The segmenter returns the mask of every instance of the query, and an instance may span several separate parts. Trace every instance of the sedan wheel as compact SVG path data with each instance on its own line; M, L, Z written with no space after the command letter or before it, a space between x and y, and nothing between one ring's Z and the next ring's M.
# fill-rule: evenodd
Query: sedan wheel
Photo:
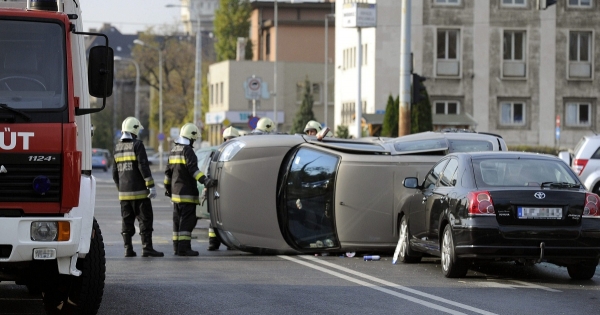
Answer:
M454 250L454 246L453 242L452 231L450 225L446 225L444 232L442 241L441 256L441 260L442 270L445 277L452 278L459 278L463 277L467 274L468 270L467 263L463 260L456 257Z
M406 216L402 218L400 229L399 237L400 241L399 242L400 246L399 255L400 260L404 263L417 263L421 261L421 256L416 254L410 249L409 240L408 226Z
M594 276L598 262L599 261L594 261L596 262L591 262L579 264L568 265L567 270L570 277L575 280L589 280Z

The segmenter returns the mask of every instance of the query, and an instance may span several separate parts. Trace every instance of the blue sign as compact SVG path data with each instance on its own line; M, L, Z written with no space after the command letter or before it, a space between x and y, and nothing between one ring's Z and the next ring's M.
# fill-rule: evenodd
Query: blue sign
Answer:
M163 141L165 138L165 137L164 133L159 133L157 137L159 141Z
M248 126L253 130L255 129L260 118L258 117L250 117L248 121Z
M556 127L556 140L559 140L560 138L560 127Z

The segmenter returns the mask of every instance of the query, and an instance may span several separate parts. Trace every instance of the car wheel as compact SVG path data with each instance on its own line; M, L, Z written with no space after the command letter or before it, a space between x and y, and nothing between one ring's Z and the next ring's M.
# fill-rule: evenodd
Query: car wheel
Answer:
M416 263L420 262L422 257L411 250L409 242L410 238L408 227L408 224L406 216L403 216L401 222L399 232L399 242L400 246L399 253L399 260L404 263Z
M594 275L596 270L596 266L598 265L598 260L594 261L577 264L568 265L567 270L570 277L575 280L587 280L591 279Z
M468 270L468 266L465 260L456 257L454 248L452 232L450 225L446 225L443 235L441 253L441 260L442 270L445 277L450 278L460 278L466 276Z

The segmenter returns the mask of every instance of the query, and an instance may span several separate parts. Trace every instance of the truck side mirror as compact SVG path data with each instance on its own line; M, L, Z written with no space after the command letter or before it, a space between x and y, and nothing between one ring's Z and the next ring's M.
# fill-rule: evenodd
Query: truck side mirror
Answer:
M88 78L89 94L98 98L105 98L112 95L114 68L114 53L112 48L105 46L96 46L91 48L89 52L88 73Z

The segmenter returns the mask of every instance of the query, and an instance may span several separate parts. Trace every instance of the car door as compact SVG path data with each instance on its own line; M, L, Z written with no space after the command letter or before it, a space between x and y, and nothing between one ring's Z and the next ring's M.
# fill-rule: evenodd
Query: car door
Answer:
M435 201L435 197L432 196L444 168L448 162L448 159L443 159L434 166L426 176L421 189L417 191L411 199L411 204L409 218L409 227L411 233L418 243L421 243L427 239L428 229L427 222L428 222L426 210L431 207L431 203Z
M431 249L439 250L439 244L440 222L450 205L453 199L452 193L456 184L456 179L459 163L457 158L450 158L441 174L440 178L429 199L425 211L424 209L427 227L427 237L426 239Z

